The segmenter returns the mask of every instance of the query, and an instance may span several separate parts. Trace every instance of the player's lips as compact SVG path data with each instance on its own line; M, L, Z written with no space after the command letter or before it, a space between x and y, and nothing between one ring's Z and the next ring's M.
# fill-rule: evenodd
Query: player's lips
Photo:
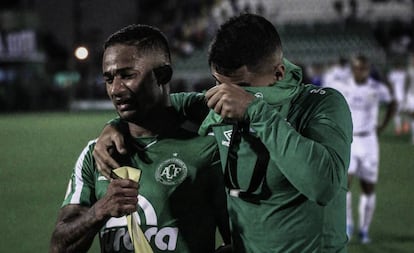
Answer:
M122 111L129 110L132 106L131 101L128 100L130 99L124 99L118 98L120 99L115 99L114 101L115 107L116 105L117 110Z
M130 104L118 104L117 107L119 111L124 111L129 110L130 106L131 108Z

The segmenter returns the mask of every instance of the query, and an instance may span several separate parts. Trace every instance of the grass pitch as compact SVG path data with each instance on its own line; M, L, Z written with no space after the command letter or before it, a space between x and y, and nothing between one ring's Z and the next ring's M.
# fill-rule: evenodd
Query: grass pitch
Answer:
M63 199L70 174L78 156L89 140L97 137L105 122L114 117L114 113L96 113L53 113L0 115L0 122L1 149L0 156L1 163L0 176L0 198L1 202L0 213L1 220L0 225L3 232L0 241L1 248L7 251L22 252L48 252L49 241L56 219L58 210Z
M97 137L106 121L114 117L116 113L110 112L84 112L80 113L48 113L14 114L0 115L0 159L1 163L0 174L0 227L2 231L0 238L0 246L3 251L22 252L47 252L51 233L53 229L57 213L63 199L70 174L78 156L89 140ZM408 136L394 137L390 129L381 136L381 162L380 177L377 189L377 208L371 228L372 243L368 245L359 245L355 239L350 242L348 252L353 253L389 253L406 253L413 252L414 246L414 199L413 195L414 161L414 146L410 144ZM357 207L358 184L355 180L352 189L354 197L354 207ZM96 242L90 252L99 252Z

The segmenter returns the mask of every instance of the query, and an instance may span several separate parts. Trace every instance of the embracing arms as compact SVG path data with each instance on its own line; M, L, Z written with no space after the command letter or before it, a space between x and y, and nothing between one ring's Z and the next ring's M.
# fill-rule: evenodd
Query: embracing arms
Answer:
M270 158L279 168L289 181L303 194L310 199L321 204L325 204L333 198L340 187L345 185L350 153L350 146L352 139L352 122L348 106L341 94L331 89L327 89L324 94L316 93L308 94L308 105L298 105L307 108L305 114L297 117L305 119L303 124L294 128L275 108L262 99L256 98L241 87L234 84L220 84L209 90L205 95L206 104L222 117L237 120L248 120L252 129L254 130L269 152ZM98 139L97 148L99 144L103 149L107 149L108 145L103 145ZM113 132L118 138L122 139L121 135ZM122 142L109 142L115 144ZM106 159L111 159L109 154Z

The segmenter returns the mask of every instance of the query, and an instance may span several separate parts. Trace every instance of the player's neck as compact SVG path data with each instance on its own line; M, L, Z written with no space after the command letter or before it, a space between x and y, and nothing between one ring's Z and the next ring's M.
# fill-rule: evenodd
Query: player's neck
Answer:
M164 107L162 108L154 109L153 113L146 115L146 117L140 119L135 122L129 122L129 130L132 137L138 137L161 136L169 136L174 135L178 127L180 126L178 113L171 107Z
M137 124L133 123L128 123L129 131L131 136L135 138L142 137L148 137L158 135L152 131L141 126Z
M355 84L358 86L362 86L367 84L368 82L368 78L360 80L358 80L354 79Z

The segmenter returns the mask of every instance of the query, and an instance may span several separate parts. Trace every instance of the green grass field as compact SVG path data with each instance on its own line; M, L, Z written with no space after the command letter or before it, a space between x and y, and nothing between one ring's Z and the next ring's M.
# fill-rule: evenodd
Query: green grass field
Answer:
M111 112L85 112L81 113L44 113L0 115L0 159L1 163L0 174L0 214L2 218L0 222L1 233L0 240L0 252L47 252L51 233L53 229L57 213L65 193L66 187L71 170L79 154L88 141L98 136L105 122L112 118L115 114ZM381 167L380 180L377 190L377 209L371 229L372 244L363 246L351 241L349 248L349 253L414 252L414 199L413 195L414 163L414 146L410 145L408 136L395 138L389 129L381 138ZM352 190L357 194L358 185L355 180ZM99 252L96 243L90 252ZM356 194L354 194L356 207Z

